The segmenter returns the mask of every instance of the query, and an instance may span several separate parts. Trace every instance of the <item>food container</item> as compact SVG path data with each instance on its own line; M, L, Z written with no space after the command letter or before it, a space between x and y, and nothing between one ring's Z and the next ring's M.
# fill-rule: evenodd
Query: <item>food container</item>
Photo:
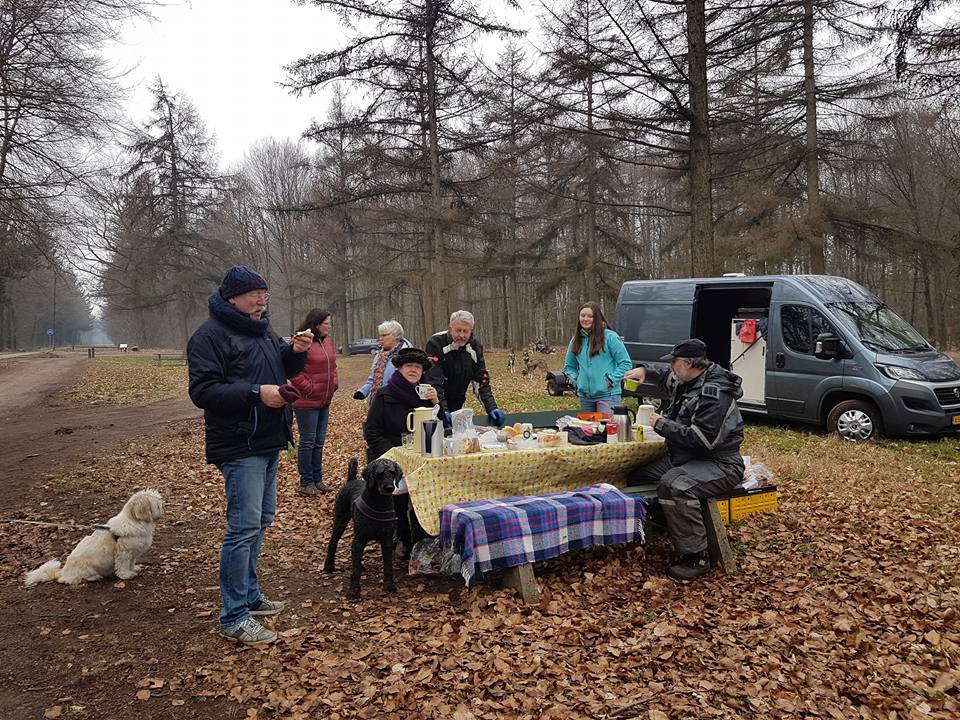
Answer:
M619 424L613 420L607 422L606 427L607 439L607 443L614 443L619 442L618 429L619 431Z
M605 412L581 412L577 414L577 419L592 422L599 422L611 418L613 414Z
M539 447L547 448L558 447L563 444L563 438L561 437L561 433L551 430L543 430L545 431L540 431L537 437L537 443Z
M459 444L459 439L450 437L452 438L444 438L443 443L443 456L454 456L458 454Z

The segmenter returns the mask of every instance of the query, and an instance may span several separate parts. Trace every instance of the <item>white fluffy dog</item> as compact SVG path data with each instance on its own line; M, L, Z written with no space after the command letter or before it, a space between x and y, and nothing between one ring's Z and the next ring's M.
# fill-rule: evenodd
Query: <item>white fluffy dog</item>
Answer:
M134 578L143 568L135 562L150 549L153 539L155 523L162 517L164 510L162 498L156 490L146 489L135 493L126 503L120 512L103 525L97 526L93 533L83 538L73 550L62 567L58 560L50 560L24 576L25 585L32 586L41 582L56 581L63 584L75 585L85 581L96 581L112 575L124 580Z

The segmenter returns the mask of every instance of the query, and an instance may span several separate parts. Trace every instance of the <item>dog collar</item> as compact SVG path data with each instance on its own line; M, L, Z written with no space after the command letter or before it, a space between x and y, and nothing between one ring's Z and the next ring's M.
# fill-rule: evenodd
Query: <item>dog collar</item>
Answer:
M93 527L96 530L101 530L105 531L110 532L114 539L115 540L119 540L120 536L114 532L112 530L107 524L94 524Z
M370 507L365 501L362 495L356 501L356 508L364 515L374 521L393 521L397 519L395 511L392 507L388 510L384 511L378 511Z

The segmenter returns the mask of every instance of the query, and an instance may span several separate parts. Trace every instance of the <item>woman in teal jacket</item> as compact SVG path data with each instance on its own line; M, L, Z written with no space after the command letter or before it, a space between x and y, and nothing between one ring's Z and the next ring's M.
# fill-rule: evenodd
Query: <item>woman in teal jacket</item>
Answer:
M582 410L611 412L613 406L621 404L621 383L625 373L633 367L625 346L617 333L610 329L598 303L587 302L580 308L577 328L568 347L563 371L575 385Z

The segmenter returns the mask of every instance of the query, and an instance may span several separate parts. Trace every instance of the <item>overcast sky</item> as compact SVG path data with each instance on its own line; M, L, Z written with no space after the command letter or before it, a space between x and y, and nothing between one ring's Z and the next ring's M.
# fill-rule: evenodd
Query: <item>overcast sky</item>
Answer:
M171 90L181 92L191 100L215 138L223 166L238 162L258 139L269 137L297 139L314 117L322 118L328 101L322 96L296 98L278 85L285 80L283 66L308 53L335 47L340 34L337 18L313 6L295 6L291 0L184 0L154 10L155 21L128 26L108 57L120 68L133 68L123 83L131 87L127 108L130 119L141 124L147 118L151 100L145 88L159 75Z

